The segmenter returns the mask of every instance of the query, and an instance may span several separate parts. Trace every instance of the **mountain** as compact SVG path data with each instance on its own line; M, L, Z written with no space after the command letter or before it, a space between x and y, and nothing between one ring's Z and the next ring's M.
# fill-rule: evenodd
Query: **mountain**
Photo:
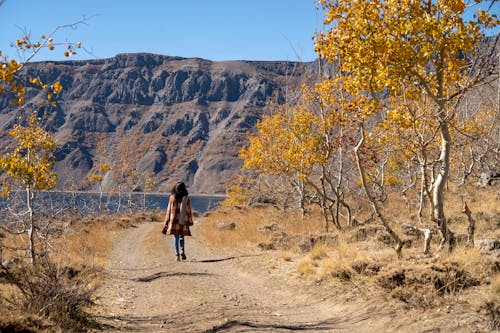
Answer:
M57 143L55 168L59 178L58 189L95 189L95 184L88 184L87 173L96 171L96 163L105 162L112 166L105 176L104 185L110 188L124 170L136 169L141 175L147 172L155 174L157 185L154 190L167 191L176 180L185 180L191 192L206 193L224 192L225 186L242 164L236 155L246 142L247 133L253 130L264 112L269 101L284 103L286 88L294 86L313 76L316 67L315 63L275 61L263 62L240 61L214 62L197 58L185 58L139 53L135 54L120 54L110 59L30 63L26 69L26 76L36 77L48 84L60 81L64 92L56 96L57 106L39 106L45 95L33 87L27 89L25 111L39 109L40 114L47 113L47 128L53 132ZM11 104L9 96L2 94L0 98L0 134L3 147L8 141L6 133L20 114L20 110Z

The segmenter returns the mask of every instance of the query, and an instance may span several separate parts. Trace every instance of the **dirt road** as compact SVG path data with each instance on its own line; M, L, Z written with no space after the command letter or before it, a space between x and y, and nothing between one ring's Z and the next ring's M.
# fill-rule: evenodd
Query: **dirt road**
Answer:
M97 314L109 332L286 332L294 331L311 332L386 332L392 315L381 308L355 308L339 299L317 294L294 279L267 274L265 269L258 269L265 258L265 254L233 255L213 252L196 239L196 223L193 229L194 237L187 238L187 261L177 262L173 253L171 237L161 236L161 224L151 222L139 224L126 230L117 240L113 248L104 284L99 293Z

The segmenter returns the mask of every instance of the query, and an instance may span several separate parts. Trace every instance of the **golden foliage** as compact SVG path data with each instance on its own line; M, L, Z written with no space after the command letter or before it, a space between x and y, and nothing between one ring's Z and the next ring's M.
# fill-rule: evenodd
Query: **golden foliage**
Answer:
M107 171L111 170L111 165L101 160L100 162L96 163L95 167L97 168L96 173L91 173L93 172L88 173L87 177L89 182L95 182L99 183L103 180L103 176L105 175Z
M234 180L234 181L229 184L226 189L226 198L222 201L221 205L225 207L229 207L242 206L246 205L250 200L250 189L255 182L253 178L241 175L237 175Z
M43 49L46 48L52 51L58 45L64 44L67 47L63 54L68 57L76 54L75 49L75 44L71 43L55 43L51 36L61 27L57 27L49 36L42 35L37 41L33 41L28 34L26 34L17 39L14 45L19 54L23 54L25 58L24 62L11 59L9 60L7 56L3 56L0 50L0 93L7 92L12 93L17 97L11 101L15 105L24 105L24 98L26 86L21 77L19 77L19 73L29 61ZM51 101L54 95L61 93L63 88L60 82L56 82L50 86L42 82L39 78L29 77L27 81L31 84L40 88L46 92L47 101ZM64 26L67 27L72 27L84 21ZM81 43L77 42L76 48L81 48ZM52 106L56 103L52 101Z
M29 188L35 190L49 189L56 185L57 177L52 168L54 161L53 153L54 155L55 143L51 134L39 126L38 119L35 113L30 117L26 126L16 124L9 134L18 142L12 151L0 157L0 170L7 172L7 175L15 180L24 188Z
M249 146L241 151L239 156L244 160L244 168L253 169L260 173L284 176L298 175L302 179L309 177L316 166L324 166L331 162L330 158L333 152L343 140L344 134L340 134L335 129L348 128L348 116L352 115L351 120L357 116L351 111L358 111L353 105L359 105L337 97L334 92L341 91L341 80L337 75L335 78L322 82L314 87L302 86L300 99L294 106L280 106L275 108L272 115L263 117L257 125L257 135L249 137Z
M476 46L484 36L484 29L497 26L499 22L496 16L480 10L473 20L465 21L463 17L465 6L464 2L455 0L422 1L404 0L374 1L369 2L360 0L347 1L320 0L327 11L324 23L332 26L330 30L319 33L316 39L316 50L323 57L335 63L341 58L341 69L350 74L346 82L346 87L349 92L356 95L361 92L379 92L386 88L393 92L411 87L419 91L423 90L434 98L446 98L461 88L455 84L465 78L461 74L468 64L463 54L474 54Z

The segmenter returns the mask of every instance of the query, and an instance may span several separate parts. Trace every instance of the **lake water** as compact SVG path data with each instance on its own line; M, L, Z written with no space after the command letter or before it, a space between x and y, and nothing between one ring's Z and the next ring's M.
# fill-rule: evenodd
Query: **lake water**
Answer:
M58 210L68 208L72 208L76 209L83 214L93 213L99 211L99 193L79 192L70 192L44 191L37 194L33 204L41 209ZM101 211L121 211L126 212L131 206L133 210L152 210L156 209L165 210L168 204L169 194L133 193L130 202L126 196L110 195L104 192L101 202ZM197 212L202 213L215 209L225 197L220 195L204 195L190 194L192 209ZM4 199L0 200L0 207L5 208L6 206L23 205L25 192L17 192L8 200Z
M194 194L189 196L191 201L192 209L197 212L202 213L215 209L219 204L219 203L225 199L225 196L198 195ZM169 197L169 195L151 194L146 194L146 200L152 208L159 208L163 210L167 208Z

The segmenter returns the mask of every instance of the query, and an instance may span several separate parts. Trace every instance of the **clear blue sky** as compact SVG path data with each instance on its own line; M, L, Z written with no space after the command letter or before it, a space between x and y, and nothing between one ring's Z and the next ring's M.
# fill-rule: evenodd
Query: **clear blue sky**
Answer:
M103 58L111 57L119 53L144 52L183 57L197 57L213 60L290 60L313 61L317 56L313 49L312 37L316 30L322 30L323 13L316 10L315 0L144 0L140 1L124 0L0 0L0 50L11 57L20 59L9 45L22 35L25 29L33 39L51 32L55 27L76 22L85 17L89 18L86 25L80 25L75 29L63 29L54 36L55 41L81 42L91 55L82 50L71 59ZM63 60L63 47L53 52L42 52L34 60ZM500 7L497 3L495 11Z
M18 58L9 45L22 35L24 30L28 31L32 39L51 32L55 27L79 21L84 17L90 18L86 25L80 25L75 29L63 29L54 36L54 42L79 41L97 58L111 57L119 53L144 52L183 57L198 57L213 60L290 60L313 61L317 56L313 49L312 37L317 29L321 29L323 17L316 9L314 0L138 0L4 0L0 8L0 50L12 57ZM60 48L53 52L43 52L35 60L62 60L64 48ZM81 50L73 59L85 59L94 57Z

